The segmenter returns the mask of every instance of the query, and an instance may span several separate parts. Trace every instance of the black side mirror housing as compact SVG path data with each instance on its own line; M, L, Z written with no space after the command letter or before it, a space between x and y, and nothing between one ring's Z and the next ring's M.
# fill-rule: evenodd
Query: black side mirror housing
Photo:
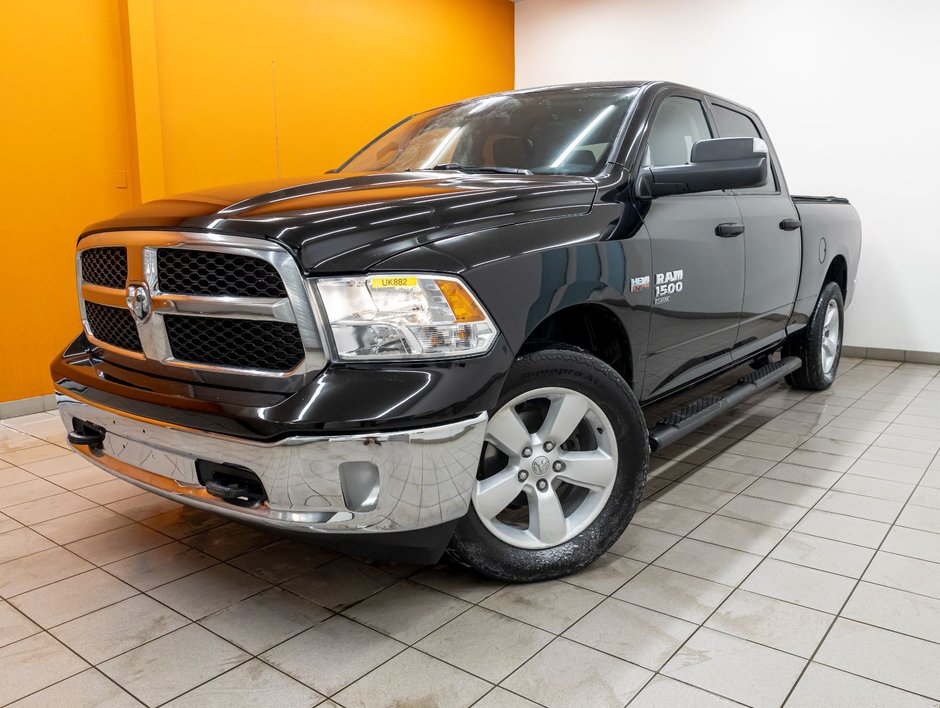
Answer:
M762 186L767 183L769 173L767 147L763 140L756 138L718 138L698 141L692 147L689 164L645 167L638 176L637 193L640 198L652 198L676 194L695 193L726 189L737 189Z

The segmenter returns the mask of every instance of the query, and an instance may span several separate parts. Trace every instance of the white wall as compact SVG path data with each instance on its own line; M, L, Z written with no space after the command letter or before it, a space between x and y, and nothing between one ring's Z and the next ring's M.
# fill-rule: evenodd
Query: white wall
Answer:
M515 18L517 87L581 81L621 79L661 79L690 84L748 105L760 114L776 146L791 191L800 194L849 196L863 221L863 248L855 300L847 314L846 345L940 352L940 152L940 0L568 0L517 0Z

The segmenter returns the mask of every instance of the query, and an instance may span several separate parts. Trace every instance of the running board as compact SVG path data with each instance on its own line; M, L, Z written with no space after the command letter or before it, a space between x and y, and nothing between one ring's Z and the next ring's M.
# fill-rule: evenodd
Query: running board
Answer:
M766 365L742 378L734 385L719 394L706 395L679 408L657 422L649 432L650 449L654 452L672 443L755 394L782 380L785 376L800 368L802 364L800 357L786 357L778 361Z

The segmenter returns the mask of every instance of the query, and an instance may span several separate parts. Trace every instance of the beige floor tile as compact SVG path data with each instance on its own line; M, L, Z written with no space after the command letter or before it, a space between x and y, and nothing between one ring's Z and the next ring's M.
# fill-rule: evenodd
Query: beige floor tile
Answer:
M761 557L756 555L695 540L686 537L655 561L655 565L726 585L737 585L760 563Z
M0 705L5 705L87 669L89 665L49 635L45 633L40 633L0 648Z
M217 564L218 561L181 543L173 542L139 554L105 565L104 569L140 590L147 591Z
M695 485L687 484L681 482L672 485L655 496L656 501L699 511L711 513L715 511L733 498L733 494Z
M0 513L0 533L4 533L22 527L22 524L12 519L4 514Z
M685 535L708 517L707 513L656 501L650 501L642 504L635 514L631 523L635 525L642 526L677 535Z
M920 559L940 563L940 534L936 534L918 530L895 526L889 532L881 548L885 551Z
M825 490L821 488L763 477L753 482L742 494L778 502L804 507L811 507L825 494Z
M247 525L236 523L229 523L186 538L184 542L202 552L221 560L227 560L251 551L256 550L277 541L278 537Z
M495 687L474 705L474 708L539 708L538 704L500 687Z
M716 515L707 520L690 534L689 538L755 554L764 555L770 551L786 534L785 530L735 518Z
M77 495L72 492L64 491L58 494L41 498L4 509L5 514L24 524L32 525L95 507L94 503Z
M276 587L241 601L200 620L200 624L252 654L257 655L330 617L332 613L316 604Z
M565 637L655 671L659 670L668 659L691 635L698 628L695 624L610 597L576 623L564 633Z
M128 519L105 508L96 505L89 509L35 524L33 528L40 533L59 544L66 544L128 525L132 522Z
M769 461L776 462L782 461L791 451L792 447L764 443L751 440L742 440L730 448L727 452L748 457L752 457Z
M775 463L772 459L763 459L756 457L733 453L735 452L723 452L723 453L711 459L705 467L729 471L734 473L738 473L755 476L759 476L763 474L773 467Z
M459 708L472 705L491 688L490 684L478 678L413 649L408 649L346 688L336 696L336 701L347 708L366 708L377 705L396 705L435 706L439 708Z
M6 602L0 600L0 647L7 645L38 633L42 629L14 607Z
M684 484L694 485L726 492L737 493L741 491L754 481L754 476L708 466L698 468L687 476L681 479ZM754 458L741 458L745 460Z
M74 542L65 546L71 551L97 565L101 566L171 543L170 538L139 524L125 526Z
M3 493L0 497L0 509L4 509L28 502L62 493L62 488L42 479L32 479L32 480L6 486Z
M623 534L610 548L609 552L644 562L650 562L681 540L681 536L663 532L631 523Z
M695 465L688 463L666 459L653 457L650 459L649 474L650 479L658 479L670 481L679 479L690 471L695 469Z
M403 644L348 619L337 615L266 652L261 658L324 695L332 695L343 688L387 661L407 647Z
M856 588L841 614L844 617L934 642L940 644L940 599L920 595L893 588L862 582Z
M862 579L866 581L940 599L940 564L885 552L879 550Z
M47 476L45 479L50 482L68 490L75 490L112 480L113 476L106 472L89 464L76 469Z
M623 706L641 689L653 674L647 670L563 638L557 638L503 682L505 687L550 708L590 706L596 708Z
M237 603L246 598L269 588L270 584L244 572L226 565L220 564L205 569L166 584L149 591L151 596L192 620L196 620Z
M190 624L101 664L98 668L148 706L159 705L237 666L247 660L249 656L232 645L197 625Z
M482 601L481 606L557 634L562 632L586 614L604 599L603 595L556 580L542 582L507 586Z
M257 659L253 659L175 699L166 705L170 708L231 708L235 706L275 706L279 708L304 708L318 704L323 697L302 684Z
M796 532L791 532L773 551L768 557L859 579L874 554L874 550L869 548Z
M841 477L843 473L782 462L776 465L764 475L765 478L826 489L830 488Z
M809 665L786 703L787 708L829 708L833 706L850 706L857 708L936 708L936 702L901 690L813 662Z
M809 659L833 621L833 616L812 609L742 590L736 590L716 611L704 626L729 634Z
M644 568L647 564L610 553L606 553L584 569L563 578L564 581L609 596Z
M10 599L10 603L39 625L45 628L52 627L137 594L135 589L99 569L92 569L87 572L41 587Z
M880 545L890 528L889 524L813 509L795 526L793 530L800 533L859 545L871 548L876 548Z
M416 648L448 663L493 683L498 683L515 670L554 638L552 634L481 607L473 607L418 642Z
M181 506L174 510L145 519L142 523L149 527L178 540L227 523L223 517L186 506Z
M837 491L845 492L882 499L900 502L906 502L915 485L846 473L832 488Z
M824 511L834 512L885 523L892 523L900 511L903 504L899 502L878 499L871 497L831 490L818 502L815 508Z
M935 700L940 699L940 672L936 671L940 663L940 645L846 619L839 618L821 646L814 660L820 663L931 698Z
M181 508L178 503L153 494L141 494L106 504L107 508L126 517L135 521L140 521Z
M910 498L910 504L929 508L937 510L940 510L940 489L936 489L928 487L918 487L913 493Z
M923 506L917 506L909 503L902 511L896 523L897 525L929 532L933 533L940 534L940 509L935 509Z
M785 653L741 639L703 628L699 630L667 664L661 672L665 675L758 708L775 708L781 705L803 669L806 661Z
M848 474L909 484L916 484L923 473L921 469L870 460L861 459L850 468Z
M733 708L738 704L703 690L661 675L656 675L649 683L629 705L632 708Z
M4 488L13 485L21 484L27 482L35 481L38 477L25 470L11 465L4 467L7 463L0 462L0 488Z
M849 457L858 458L865 450L868 445L837 440L826 436L817 434L802 444L799 449L820 452L824 452Z
M90 563L62 548L56 547L18 559L0 565L0 597L8 598L89 570L93 567Z
M289 540L283 540L278 542L244 554L230 560L230 564L263 579L276 584L283 583L305 572L312 570L337 557L336 552L304 542Z
M716 513L721 515L762 524L788 530L798 522L806 512L806 508L789 504L754 497L737 496Z
M695 623L702 623L712 612L731 592L733 588L696 577L655 566L649 566L614 594L616 598Z
M374 566L346 557L341 557L283 583L283 587L322 606L335 611L340 611L387 587L397 581L396 577Z
M819 452L800 450L796 450L785 458L785 462L839 472L844 472L855 462L855 458Z
M0 452L0 459L17 466L22 466L29 463L42 461L73 454L68 450L61 447L43 442L41 444L16 450L9 452Z
M23 464L23 468L35 475L43 478L78 469L84 469L89 467L90 463L83 457L77 454L70 454L72 455L60 456L42 461Z
M893 449L884 447L872 446L861 456L860 460L868 460L912 467L921 471L924 471L933 459L935 453L928 453L909 450L905 450Z
M186 625L189 620L145 595L137 595L60 625L52 629L51 633L88 662L96 665Z
M478 603L506 585L505 584L485 577L471 570L453 563L443 563L419 572L410 578L414 581L474 604Z
M837 613L853 589L855 581L850 578L806 567L771 559L765 559L741 585L743 589L833 614Z
M89 669L32 694L12 705L16 708L46 708L64 706L71 708L131 708L143 705L105 676L95 669Z
M41 551L46 550L55 546L50 540L30 529L25 527L21 527L0 534L0 564Z
M104 482L78 489L76 493L98 504L102 505L140 495L144 493L141 489L129 483L119 479L112 478Z

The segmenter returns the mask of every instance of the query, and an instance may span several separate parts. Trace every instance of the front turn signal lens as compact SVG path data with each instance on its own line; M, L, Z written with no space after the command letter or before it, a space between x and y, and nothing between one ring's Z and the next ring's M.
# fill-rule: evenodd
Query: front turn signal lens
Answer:
M456 321L461 323L470 322L483 322L487 317L473 297L461 283L451 280L436 279L435 282L449 305Z

